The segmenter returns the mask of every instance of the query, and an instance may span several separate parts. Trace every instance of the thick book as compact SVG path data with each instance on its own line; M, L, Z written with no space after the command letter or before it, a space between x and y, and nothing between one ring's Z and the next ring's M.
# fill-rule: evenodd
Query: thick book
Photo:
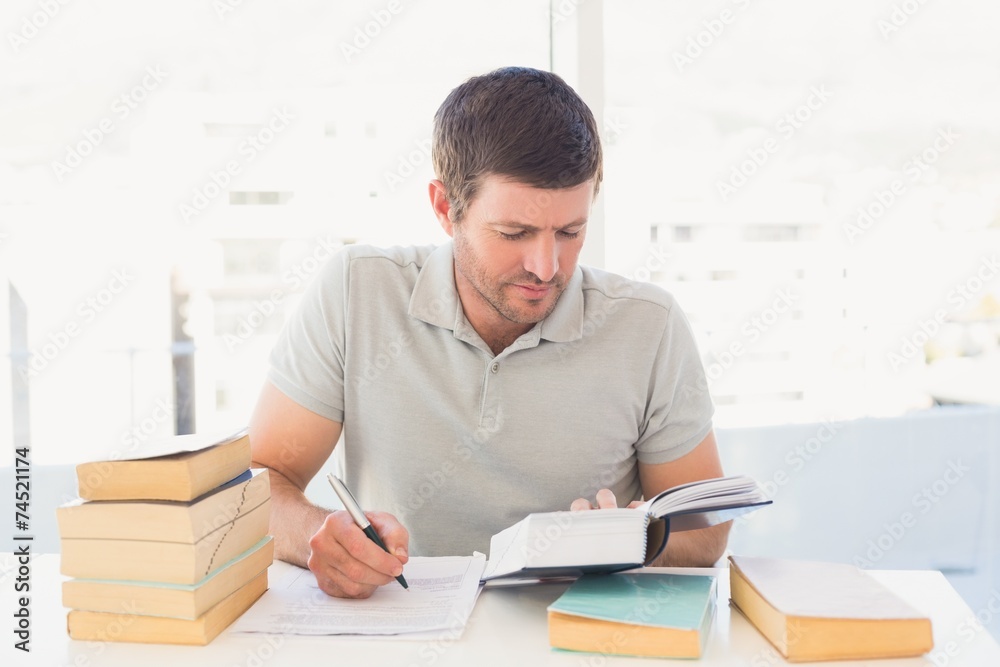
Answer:
M205 645L209 643L251 606L267 589L267 571L262 571L241 587L197 618L192 620L141 615L132 615L120 612L102 612L71 610L67 617L67 628L71 638L81 640L194 645Z
M715 576L654 573L620 573L605 575L587 575L575 581L548 609L548 628L550 645L554 648L612 655L675 658L699 658L704 652L715 611L717 581Z
M163 500L188 501L206 493L240 474L251 466L251 454L249 437L246 429L223 437L213 434L193 434L147 441L137 450L117 459L84 463L77 466L78 495L85 500Z
M69 579L62 584L62 605L77 610L116 613L125 612L153 616L195 620L269 567L273 561L273 537L267 536L249 549L197 583L188 585L141 581L125 581L86 579Z
M597 511L561 511L529 514L526 518L491 537L490 554L483 580L576 577L584 574L614 572L650 564L664 551L670 533L703 528L722 523L771 503L754 480L744 475L696 481L668 489L635 508L604 509Z
M120 501L89 501L77 499L56 509L59 533L62 538L119 539L194 543L248 511L257 507L270 497L269 477L266 469L250 469L222 485L191 501L134 500Z
M245 508L236 516L196 541L177 541L88 538L61 538L61 572L68 577L94 579L154 581L163 583L195 584L258 542L268 533L270 504L270 499L266 499L254 508Z
M737 556L730 556L731 597L734 606L790 661L869 659L919 656L933 649L931 620L862 570L847 564Z

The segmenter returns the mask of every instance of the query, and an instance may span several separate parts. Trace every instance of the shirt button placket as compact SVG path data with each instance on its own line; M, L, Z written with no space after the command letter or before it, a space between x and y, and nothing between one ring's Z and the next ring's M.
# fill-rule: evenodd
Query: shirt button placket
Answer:
M480 409L480 414L479 425L483 427L491 428L495 420L495 416L493 408L495 408L496 397L489 394L496 392L495 387L491 387L491 380L490 375L497 375L500 365L496 360L487 363L487 371L484 376L483 381L483 388Z

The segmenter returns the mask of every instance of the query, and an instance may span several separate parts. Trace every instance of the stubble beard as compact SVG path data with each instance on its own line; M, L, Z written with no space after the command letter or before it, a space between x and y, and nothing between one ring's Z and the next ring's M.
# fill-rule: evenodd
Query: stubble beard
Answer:
M520 324L534 324L548 317L555 308L561 295L565 288L565 281L558 276L551 283L543 283L533 274L525 272L514 279L505 278L498 280L488 274L480 259L465 241L461 233L456 233L454 237L454 256L456 269L474 289L480 298L502 317L511 323ZM537 286L549 286L553 289L548 297L552 299L543 313L525 312L514 304L505 288L516 284Z

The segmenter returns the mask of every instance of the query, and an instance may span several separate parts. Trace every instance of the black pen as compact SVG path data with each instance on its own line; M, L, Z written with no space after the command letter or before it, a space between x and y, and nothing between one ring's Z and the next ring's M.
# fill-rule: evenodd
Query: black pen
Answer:
M372 541L389 554L389 551L366 516L351 492L341 480L330 473L327 477L333 489L356 524ZM396 579L404 589L408 589L408 584L401 573Z

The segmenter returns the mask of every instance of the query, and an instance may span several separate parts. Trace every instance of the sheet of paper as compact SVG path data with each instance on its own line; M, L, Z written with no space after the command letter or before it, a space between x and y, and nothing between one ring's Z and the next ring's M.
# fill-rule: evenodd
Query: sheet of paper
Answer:
M480 581L485 565L485 557L478 553L471 557L413 557L403 569L410 590L403 589L396 581L381 587L369 598L361 600L334 598L320 590L310 570L295 568L270 588L233 626L233 632L259 632L276 634L325 635L349 634L354 635L395 636L401 639L427 639L446 631L449 637L457 636L465 626L480 591Z

